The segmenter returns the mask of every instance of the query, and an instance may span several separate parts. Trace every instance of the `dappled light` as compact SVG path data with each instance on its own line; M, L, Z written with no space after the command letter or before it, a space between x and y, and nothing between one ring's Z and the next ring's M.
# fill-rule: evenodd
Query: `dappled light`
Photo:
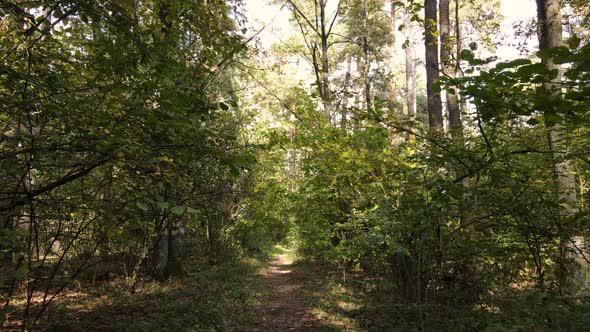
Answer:
M590 7L585 0L275 0L0 0L0 331L586 331L590 325L590 250Z

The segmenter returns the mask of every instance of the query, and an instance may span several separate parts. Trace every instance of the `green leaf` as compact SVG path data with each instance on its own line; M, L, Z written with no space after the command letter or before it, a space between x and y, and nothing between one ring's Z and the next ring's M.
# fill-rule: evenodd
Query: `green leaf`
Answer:
M222 102L220 102L219 105L220 109L225 111L229 110L230 107L228 107L230 106Z
M553 112L545 112L544 115L544 119L546 124L550 126L561 122L562 120L562 118L557 114Z
M519 67L516 73L523 78L529 78L534 75L537 74L543 75L544 74L548 74L549 72L548 68L547 68L546 64L542 63L534 63L536 64L532 64Z
M63 12L61 8L59 7L61 6L57 6L53 12L52 15L57 18L61 17L63 14Z
M141 202L136 202L136 206L143 211L144 211L144 212L149 210L149 207L145 204Z
M110 91L115 95L120 95L124 93L125 93L126 90L122 88L115 88Z
M575 49L580 45L581 39L575 34L573 34L568 40L567 42L570 49Z
M236 165L231 165L230 170L230 175L233 177L238 177L240 174L240 168Z
M435 83L434 83L432 87L432 91L435 92L441 92L441 90L442 90L440 81L439 81Z
M22 266L16 271L14 276L16 280L23 280L26 276L28 272L28 268L26 266Z
M474 59L475 58L474 53L470 50L462 50L460 54L460 59L466 61L470 61Z
M496 65L496 70L501 70L509 68L512 68L524 65L527 65L532 63L532 61L528 59L517 59L510 61L506 62L502 62Z
M165 202L159 201L161 202L157 202L157 205L159 209L168 209L170 207L170 203L169 202Z
M170 211L174 214L177 215L183 215L186 209L184 206L173 206Z
M558 57L561 58L566 57L571 54L568 48L563 46L559 47L557 47L544 49L537 52L537 56L542 59L545 60Z

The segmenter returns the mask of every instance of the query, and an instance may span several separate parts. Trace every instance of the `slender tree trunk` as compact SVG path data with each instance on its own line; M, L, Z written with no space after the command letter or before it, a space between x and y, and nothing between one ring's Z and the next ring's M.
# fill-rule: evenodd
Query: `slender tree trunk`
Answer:
M557 196L560 203L559 216L561 233L559 253L560 259L559 266L560 292L565 293L574 293L587 287L586 275L587 271L587 263L583 253L584 247L584 237L580 235L575 235L570 220L578 211L577 206L576 184L573 166L571 160L567 159L567 129L565 124L548 125L548 138L554 161L554 172L556 176ZM538 35L540 50L563 46L561 5L560 0L537 0ZM556 94L561 94L562 68L550 59L545 62L549 69L557 69L558 75L552 82L547 84L549 90Z
M372 98L370 77L370 64L368 48L369 48L367 36L363 36L363 48L364 78L364 91L366 106L366 110L371 110L372 106Z
M388 98L391 111L395 108L396 102L396 83L394 75L394 71L396 66L396 59L397 57L395 44L396 42L396 9L395 0L391 0L390 7L391 14L390 15L390 29L392 36L392 45L390 57L390 75L388 87Z
M441 41L441 61L443 65L443 74L451 79L456 78L458 69L458 59L454 60L452 57L455 44L461 44L458 39L453 40L451 35L450 10L450 0L440 0L440 19ZM449 130L455 139L457 144L463 146L463 128L457 88L455 88L455 93L446 92L447 107L449 122ZM462 194L460 200L459 207L462 223L467 219L465 208L466 207L464 194ZM458 3L455 1L456 28L455 32L458 33L459 16ZM466 171L460 165L454 170L456 177L461 177ZM468 187L468 180L466 177L462 182L463 187Z
M445 76L452 79L456 77L456 64L452 58L454 42L451 35L450 12L450 0L440 0L440 23L441 45L441 60L443 67L443 72ZM446 94L447 109L449 120L449 126L451 133L459 137L462 129L461 116L456 92L451 94L447 89Z
M289 130L288 135L290 144L286 154L285 167L285 175L288 177L293 174L294 174L296 166L296 150L294 142L295 141L296 119L295 115L291 113L289 119ZM294 99L290 106L292 110L297 110L297 101L298 100Z
M166 271L166 277L180 277L184 276L184 272L182 262L184 255L184 249L183 236L185 231L184 229L184 225L186 221L185 216L178 218L168 225L168 243Z
M322 86L323 90L322 95L324 107L324 114L327 120L331 120L332 105L332 101L329 80L329 68L328 45L328 40L326 16L326 0L320 0L320 13L321 35L321 72Z
M158 280L162 280L166 278L166 269L168 264L169 252L168 254L169 246L169 234L168 230L170 221L168 220L164 220L160 222L156 221L156 233L157 237L156 239L156 243L153 249L153 259L152 276ZM162 214L165 213L163 210L158 209Z
M424 4L425 10L425 48L426 70L426 84L428 101L427 103L430 129L432 134L437 134L443 132L444 128L443 122L441 97L439 92L434 91L434 84L439 80L439 64L438 53L437 30L437 0L425 0Z
M360 102L360 109L362 110L366 110L367 108L367 99L365 98L366 94L366 88L365 84L366 78L365 72L366 73L364 57L360 54L358 57L358 67L357 65L358 73L358 79L359 77L358 86L358 90ZM359 123L360 125L360 120Z
M406 102L407 112L410 117L414 119L416 112L416 97L415 93L416 89L415 75L414 60L414 48L412 40L413 36L413 31L410 18L411 14L406 10L404 17L404 33L407 43L405 46L405 68L406 90Z
M363 71L362 59L360 55L357 55L355 59L356 65L356 73L354 83L354 101L355 107L357 114L354 114L354 126L357 130L360 126L360 120L358 112L365 108L365 99L360 97L362 94L362 90L361 83L363 75L362 73Z
M177 276L182 274L181 255L179 255L183 232L179 231L178 223L169 216L165 216L166 211L161 210L164 221L158 224L156 231L158 237L158 241L154 251L154 273L156 278L163 279L172 276ZM167 1L163 1L159 6L158 17L161 24L159 40L154 42L160 43L161 50L171 47L175 47L171 43L172 24L170 18L173 9ZM163 177L157 181L164 182ZM164 193L160 196L166 197Z
M461 65L460 56L462 49L461 25L460 16L460 11L459 0L455 0L455 29L456 41L455 68L455 72L457 77L462 77L461 69ZM459 114L466 110L466 101L458 94L459 102ZM457 89L457 94L460 92Z
M342 129L347 129L348 103L348 96L350 92L349 87L351 83L352 56L348 56L347 63L347 71L345 75L344 88L344 93L342 105L341 110L341 118L340 125Z
M364 89L364 98L365 110L370 110L372 106L371 88L369 75L370 73L370 68L369 49L368 38L366 34L368 29L368 11L366 3L363 2L362 14L362 19L363 31L360 37L361 52L363 68L362 73Z

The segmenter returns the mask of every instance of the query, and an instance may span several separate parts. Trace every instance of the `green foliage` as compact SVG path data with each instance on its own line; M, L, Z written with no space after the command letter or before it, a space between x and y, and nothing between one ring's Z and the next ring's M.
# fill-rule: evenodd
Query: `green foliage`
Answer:
M464 131L431 135L426 127L425 94L419 93L417 119L397 114L384 98L391 86L383 65L393 37L384 1L342 1L334 15L334 26L321 16L324 31L309 20L320 10L310 1L287 2L293 11L304 40L292 39L274 49L276 73L255 73L239 54L245 46L237 27L239 1L48 1L7 3L0 6L0 281L2 325L22 320L22 329L32 329L48 307L63 317L73 314L67 302L52 306L59 294L77 285L115 279L121 282L111 297L88 310L110 317L114 308L132 317L142 316L139 306L152 310L149 322L109 322L109 328L151 329L160 323L172 329L229 330L239 323L228 318L255 303L243 274L252 274L237 263L241 257L267 251L276 243L293 241L302 257L321 262L337 271L326 287L338 296L322 304L327 312L343 301L356 308L347 313L366 317L363 328L438 329L447 330L580 329L588 323L586 298L557 296L560 245L567 234L589 235L589 202L590 45L584 35L572 33L566 46L543 50L534 58L495 63L496 57L477 58L475 41L459 55L468 65L461 78L441 78L434 89L460 95L470 106L463 111ZM498 1L459 3L466 22L486 37L499 28ZM571 162L579 201L571 215L563 216L555 164ZM298 53L312 61L316 82L310 86L284 79L279 70ZM565 128L561 152L546 137L550 128ZM151 290L140 290L144 278L162 279L185 276L184 281L151 282ZM336 78L345 62L351 67L354 59L358 73ZM572 9L586 24L587 9L572 0ZM413 22L421 5L409 2ZM339 286L347 279L356 282L350 290ZM493 48L490 38L483 38L487 48Z
M230 13L231 3L224 1L206 4L195 1L157 0L153 1L44 1L4 4L0 9L0 52L2 59L0 66L0 170L0 257L0 272L3 303L9 303L17 288L46 294L44 304L31 311L31 299L26 300L25 323L33 323L56 296L78 278L102 278L109 274L122 274L133 280L148 274L162 275L161 266L152 258L162 247L163 236L169 234L175 246L183 233L202 243L212 261L238 248L227 230L238 222L231 210L238 205L246 171L256 162L255 153L240 138L242 128L249 120L234 101L220 97L233 90L230 69L226 65L243 47ZM166 259L178 265L184 251L179 246Z
M190 330L197 331L230 331L239 326L250 324L254 318L259 304L257 294L263 291L263 285L254 278L264 266L263 262L255 258L213 266L204 266L200 262L189 260L186 278L182 281L173 280L162 283L148 282L141 286L141 292L131 295L123 288L114 283L105 284L98 288L84 288L77 290L77 298L71 297L60 301L40 327L46 329L97 331L108 329L120 329L134 331L158 330L167 331Z
M484 121L489 121L493 118L502 119L503 121L542 114L547 124L554 124L566 121L575 127L585 125L588 118L588 110L590 105L588 80L590 76L590 66L588 60L590 53L590 43L578 49L576 44L571 50L565 47L541 50L538 55L541 59L550 60L557 64L568 64L563 74L565 80L562 84L560 93L550 93L546 84L551 82L557 75L557 70L549 70L544 63L535 63L527 59L520 59L499 63L489 70L480 70L476 76L462 78L448 83L460 85L464 90L464 95L469 96L481 115ZM476 59L471 52L465 50L463 60L467 60L472 66L478 66L490 62ZM530 124L540 123L529 118Z
M299 171L292 176L296 184L291 189L291 207L299 252L305 258L335 264L342 277L359 270L373 276L382 276L383 284L375 284L376 294L388 287L396 302L374 309L385 317L392 312L399 312L399 320L409 324L407 329L419 329L418 321L407 318L427 312L425 325L445 329L503 329L518 325L527 326L535 317L546 314L547 319L537 325L541 328L570 328L569 320L581 314L584 301L576 298L568 311L546 313L561 305L541 305L518 311L521 302L536 289L553 294L557 284L557 255L560 238L560 207L555 186L554 161L546 136L546 127L557 124L570 126L575 134L567 138L571 153L561 157L575 162L577 170L588 170L586 139L588 114L587 73L588 47L576 45L576 49L561 48L539 53L540 58L566 64L561 94L554 95L549 89L557 74L544 64L525 59L499 63L485 70L494 59L477 59L471 51L463 51L463 59L471 63L471 76L452 80L442 79L441 89L456 89L474 105L473 111L465 115L469 121L461 141L451 134L433 138L419 126L401 117L383 118L384 112L379 107L363 116L359 126L352 129L325 125L321 118L306 117L315 111L314 103L303 100L298 112L307 115L296 123L294 141L300 162ZM584 222L588 207L586 203L568 225L573 234L588 234L588 226ZM458 319L450 321L437 313L445 312ZM581 182L586 181L587 173L577 171ZM389 321L378 327L400 326ZM416 308L398 303L416 303Z

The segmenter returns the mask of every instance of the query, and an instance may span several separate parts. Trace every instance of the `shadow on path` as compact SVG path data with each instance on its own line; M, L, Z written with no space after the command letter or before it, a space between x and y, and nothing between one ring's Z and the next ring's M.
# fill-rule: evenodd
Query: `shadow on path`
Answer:
M304 303L304 298L301 291L302 283L301 274L289 259L288 254L284 253L278 255L270 262L269 267L264 275L266 285L270 293L262 309L257 324L250 331L322 331L322 325L320 320L307 312Z

